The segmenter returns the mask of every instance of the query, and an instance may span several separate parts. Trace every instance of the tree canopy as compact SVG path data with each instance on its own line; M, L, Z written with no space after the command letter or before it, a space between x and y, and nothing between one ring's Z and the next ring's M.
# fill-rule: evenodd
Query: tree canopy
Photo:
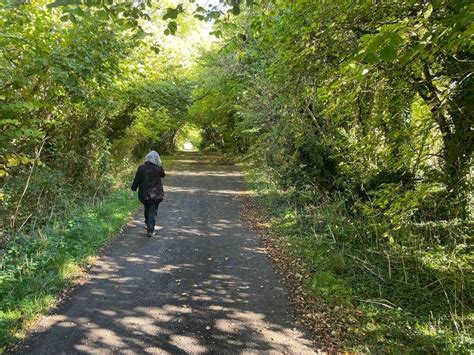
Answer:
M164 154L173 151L186 134L201 149L243 156L261 167L268 179L300 206L309 211L316 206L334 206L354 228L343 244L363 243L365 249L416 259L420 269L427 268L416 254L427 249L440 256L423 285L435 297L445 297L450 309L450 331L467 334L464 314L472 305L473 278L464 274L472 260L472 162L474 147L473 4L467 0L406 0L396 1L352 0L223 0L217 1L35 0L27 1L11 0L0 3L0 135L1 221L0 249L6 248L21 231L25 233L48 220L66 198L106 194L112 183L110 175L124 169L153 148ZM459 255L449 277L442 276L442 256ZM409 308L409 300L401 298L400 303Z

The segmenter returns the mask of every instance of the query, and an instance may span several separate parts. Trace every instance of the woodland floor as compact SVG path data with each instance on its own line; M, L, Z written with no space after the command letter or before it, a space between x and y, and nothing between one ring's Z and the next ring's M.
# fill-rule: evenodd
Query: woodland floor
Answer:
M164 181L166 193L165 201L159 206L157 234L151 239L146 237L141 210L124 230L105 249L84 284L74 289L52 314L42 319L29 337L17 351L32 354L89 353L183 353L240 352L311 353L317 351L306 332L297 325L293 317L294 311L288 297L288 292L277 275L257 236L248 226L243 217L245 197L248 193L241 173L236 167L213 165L207 157L189 152L176 158Z

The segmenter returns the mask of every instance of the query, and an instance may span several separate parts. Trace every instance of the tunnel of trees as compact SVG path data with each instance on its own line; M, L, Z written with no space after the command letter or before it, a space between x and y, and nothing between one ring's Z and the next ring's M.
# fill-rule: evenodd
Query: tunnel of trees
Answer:
M412 318L402 318L404 335L397 338L397 344L411 343L414 349L423 349L429 337L434 350L469 351L473 317L472 228L472 161L474 146L473 4L467 0L412 0L390 1L366 0L248 0L204 1L40 0L22 1L8 0L0 3L0 170L1 325L15 330L23 320L11 284L43 266L28 267L28 258L41 252L41 231L75 206L92 204L105 199L126 180L131 169L151 148L168 155L187 140L203 151L220 152L239 159L263 172L265 182L280 192L295 211L301 230L330 236L342 250L358 250L364 257L369 274L383 275L384 295ZM333 275L328 271L315 276L316 283L349 271L343 267ZM2 332L2 345L12 336ZM369 299L378 299L376 289ZM14 261L26 257L26 264ZM422 335L410 338L410 331Z

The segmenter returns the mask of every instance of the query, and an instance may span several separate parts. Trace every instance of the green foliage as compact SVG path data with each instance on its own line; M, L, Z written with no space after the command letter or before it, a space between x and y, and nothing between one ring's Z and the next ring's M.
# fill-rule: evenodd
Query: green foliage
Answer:
M113 0L55 0L47 4L47 8L55 8L62 7L65 14L61 18L62 21L69 21L73 23L77 23L81 21L85 13L83 8L95 8L98 16L104 19L111 19L132 29L137 29L143 31L139 24L140 19L150 20L150 14L147 10L167 5L167 2L156 5L150 0L135 2L128 2ZM190 12L196 18L202 21L210 21L221 22L220 18L227 14L239 15L241 11L241 3L251 8L254 4L254 0L223 0L218 4L208 4L205 8L199 5L194 6ZM162 19L168 22L163 34L170 35L175 35L178 28L178 22L176 21L180 15L187 11L183 3L179 3L176 7L166 7ZM195 4L195 0L189 0L187 5Z
M67 1L48 7L43 0L14 4L0 3L0 123L2 131L0 138L0 301L0 350L21 334L27 323L51 307L59 291L70 283L87 261L122 224L137 207L137 201L128 199L124 191L116 189L130 183L129 169L136 166L136 159L153 148L163 154L174 148L175 134L184 123L191 98L191 88L182 65L176 63L173 53L175 49L161 47L165 35L145 36L138 22L145 27L144 7L122 2L109 4L86 1L79 6ZM185 29L186 18L181 17L180 22Z
M373 349L378 351L385 348L395 351L467 351L472 313L472 252L468 246L472 241L472 160L474 151L472 83L472 6L466 0L377 2L369 1L262 1L257 8L246 9L234 20L216 25L224 44L206 54L196 74L195 102L190 109L190 119L203 128L203 146L226 151L247 153L267 175L276 196L282 191L282 197L273 199L270 206L276 211L277 229L306 258L315 281L307 285L318 298L330 304L337 302L361 307L367 314L366 324L359 327ZM389 302L381 305L372 301L383 299ZM385 318L388 326L380 325Z
M473 91L472 5L466 0L438 1L353 1L227 0L205 8L193 2L179 2L67 0L25 2L7 1L0 3L0 202L1 249L17 248L30 255L63 239L49 223L76 204L105 198L117 181L109 177L126 171L130 164L152 148L166 154L187 139L202 149L248 154L268 175L275 198L273 206L281 215L277 227L315 269L308 289L329 304L356 305L368 316L360 329L375 351L386 346L393 351L446 349L453 352L467 347L460 339L469 331L468 321L472 314L472 259L470 247L472 223ZM17 329L20 318L49 306L62 281L57 275L70 273L82 256L70 252L50 256L55 271L52 290L33 301L19 291L17 308L3 308L4 329ZM212 33L220 42L205 53L199 53L196 38L183 40L204 20L214 22ZM30 291L43 284L40 268L31 271ZM383 305L360 301L383 298L390 301ZM5 282L18 282L18 274L10 273ZM103 234L104 230L91 231L87 228L76 233ZM51 227L51 237L39 233ZM192 71L189 64L200 56ZM392 339L385 333L396 328ZM85 220L73 224L88 225ZM381 319L390 320L382 327Z
M0 224L5 231L1 236L0 247L4 248L20 228L39 227L57 210L61 209L61 201L66 198L73 202L79 196L93 195L99 197L108 191L108 178L110 171L122 161L142 157L150 148L165 153L174 148L174 136L184 122L191 95L191 88L183 73L182 66L176 64L168 49L156 54L157 41L163 40L163 36L147 37L138 26L130 26L129 19L145 21L141 13L145 7L120 2L106 7L103 2L78 6L67 1L47 8L42 0L13 5L0 4L0 110L2 134L0 140L1 213ZM71 21L71 15L81 21ZM185 17L180 20L185 25Z
M329 305L333 306L340 305L346 306L351 305L350 300L352 299L351 290L348 284L345 280L338 278L331 273L325 271L321 271L313 275L311 282L311 289L316 296L326 301Z
M191 117L207 131L203 144L225 150L257 150L276 180L284 186L298 191L313 189L319 195L345 192L354 204L358 197L370 204L373 196L388 203L393 193L405 194L404 205L409 199L411 207L397 210L394 223L420 215L425 201L439 197L439 204L449 204L450 215L441 212L447 210L440 205L440 215L431 218L465 218L469 215L468 193L472 187L469 169L474 148L472 127L471 72L468 64L472 59L472 48L469 3L463 0L451 2L420 3L409 1L373 5L369 2L318 2L262 1L258 9L251 9L228 26L221 25L225 46L206 57L198 75L199 85L194 94L199 98L190 110Z
M197 127L190 124L185 124L187 125L182 126L176 136L176 148L182 150L180 149L184 149L184 145L187 143L191 143L194 149L200 149L202 141L201 130Z
M34 234L26 235L19 235L5 250L0 260L0 349L4 348L16 337L27 322L44 313L54 302L56 294L80 275L80 268L88 264L88 257L94 255L99 248L115 233L138 207L137 199L130 199L126 190L119 190L112 194L103 203L70 209L57 220Z
M472 343L472 300L474 282L471 270L473 260L471 246L473 224L451 225L444 223L403 227L393 230L390 224L384 222L384 218L355 216L348 212L343 201L326 201L317 205L300 205L298 196L293 196L272 183L258 165L247 168L247 180L251 187L258 192L258 198L264 208L262 217L271 221L270 232L281 241L280 245L296 259L302 260L305 270L310 276L306 283L307 292L312 295L317 306L316 313L325 307L331 310L337 309L337 324L329 324L347 349L355 349L366 352L421 353L468 353ZM447 238L442 246L439 242L442 237ZM424 236L424 241L417 238L420 234Z

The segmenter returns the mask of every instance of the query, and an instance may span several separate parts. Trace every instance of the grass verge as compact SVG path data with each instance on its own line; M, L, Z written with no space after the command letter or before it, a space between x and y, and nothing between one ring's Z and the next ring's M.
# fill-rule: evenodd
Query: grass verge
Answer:
M294 291L293 298L300 318L313 329L318 344L330 350L343 349L367 352L410 353L469 353L473 346L471 334L473 322L472 293L472 265L473 257L468 225L456 229L448 225L449 233L460 236L460 240L452 244L442 244L432 240L423 244L412 228L394 231L379 223L374 227L372 221L347 214L342 203L335 201L308 206L303 204L289 192L280 190L267 180L261 169L246 166L246 177L249 185L257 194L256 218L265 221L260 227L271 245L272 253ZM394 243L393 235L407 238L411 244Z
M128 196L128 189L121 189L113 192L100 203L93 206L84 206L75 208L62 215L62 219L37 230L34 234L17 236L0 257L0 352L5 349L15 341L23 337L28 325L51 308L55 303L60 291L72 285L73 281L81 276L81 269L89 264L93 255L116 233L137 209L139 205L136 196L132 199Z

